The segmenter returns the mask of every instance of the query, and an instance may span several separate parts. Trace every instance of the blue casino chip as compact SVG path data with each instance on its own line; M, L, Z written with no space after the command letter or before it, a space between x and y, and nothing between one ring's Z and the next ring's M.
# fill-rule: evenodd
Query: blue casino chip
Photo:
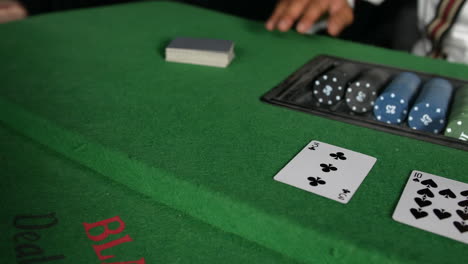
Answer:
M405 121L409 111L409 107L414 99L422 80L415 74L408 72L403 72L395 77L379 96L374 105L374 116L378 121L390 124L400 124Z
M412 129L429 132L437 134L443 131L446 124L446 119L450 102L454 89L450 82L444 79L438 78L434 78L425 83L422 88L420 93L411 109L408 119L408 124Z

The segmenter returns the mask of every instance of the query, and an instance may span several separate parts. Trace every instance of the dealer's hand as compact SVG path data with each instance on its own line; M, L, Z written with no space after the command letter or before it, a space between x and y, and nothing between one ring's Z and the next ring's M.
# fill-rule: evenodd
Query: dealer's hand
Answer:
M22 5L20 2L11 0L5 0L7 1L0 0L0 24L5 23L16 20L22 19L26 17L27 17L27 11Z
M352 9L346 0L279 0L273 13L266 23L266 28L271 31L275 29L284 32L289 30L296 21L298 21L296 29L299 33L305 33L324 14L328 14L328 33L334 36L338 35L345 27L352 23L354 18Z

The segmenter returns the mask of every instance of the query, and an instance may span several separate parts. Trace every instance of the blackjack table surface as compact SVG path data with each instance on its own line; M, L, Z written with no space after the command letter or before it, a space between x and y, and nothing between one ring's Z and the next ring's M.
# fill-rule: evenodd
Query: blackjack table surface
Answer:
M266 31L261 23L174 2L144 2L46 14L0 26L0 111L1 225L3 233L0 263L340 263L458 263L467 257L468 245L394 221L391 216L412 170L418 170L468 183L468 155L466 151L271 105L259 100L262 96L315 56L323 54L460 79L468 79L467 66L344 41L323 36L304 36L293 32L283 33ZM376 157L376 163L349 203L344 204L274 181L273 176L312 139ZM165 62L164 47L174 38L179 36L234 40L236 57L227 69Z

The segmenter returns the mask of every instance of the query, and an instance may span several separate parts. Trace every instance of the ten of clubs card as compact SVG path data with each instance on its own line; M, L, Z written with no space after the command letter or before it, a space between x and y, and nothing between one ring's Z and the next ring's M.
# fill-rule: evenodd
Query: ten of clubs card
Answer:
M377 160L373 157L349 150L314 140L305 147L282 169L274 176L275 180L316 194L345 204L349 202L352 197Z
M413 171L408 181L393 215L393 219L399 222L468 244L468 184L445 178L419 171Z

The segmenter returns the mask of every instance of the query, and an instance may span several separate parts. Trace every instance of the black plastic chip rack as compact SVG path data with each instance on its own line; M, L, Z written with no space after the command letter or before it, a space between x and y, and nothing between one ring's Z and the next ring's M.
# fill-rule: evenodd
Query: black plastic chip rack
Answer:
M402 72L411 72L417 74L421 79L424 82L432 78L438 77L446 79L454 86L455 90L468 83L467 81L431 74L381 65L356 61L325 55L321 55L314 58L304 65L282 82L262 96L261 100L268 103L316 115L344 122L362 126L374 129L434 143L462 150L468 151L468 142L445 136L442 134L436 134L410 129L405 122L399 125L383 123L376 120L372 111L362 114L358 114L351 111L344 100L343 100L332 106L321 104L314 98L311 86L312 82L319 76L330 69L344 63L352 63L363 71L373 68L378 68L390 73L392 77ZM449 110L447 117L451 114Z

